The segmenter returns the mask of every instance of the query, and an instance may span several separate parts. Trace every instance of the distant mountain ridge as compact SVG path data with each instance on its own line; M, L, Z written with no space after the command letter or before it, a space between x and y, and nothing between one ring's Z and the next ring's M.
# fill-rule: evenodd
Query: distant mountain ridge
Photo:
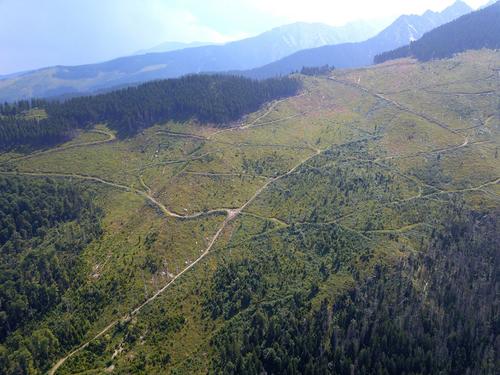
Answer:
M438 58L443 58L450 57L457 53L472 49L479 49L483 48L496 49L500 48L500 2L494 2L491 6L487 7L466 15L439 27L427 33L420 39L410 44L391 51L385 52L375 57L375 63L382 63L386 61L406 57L414 57L422 61L426 61Z
M343 68L359 67L369 65L373 62L374 57L382 52L400 47L420 38L427 32L472 11L468 5L462 1L458 1L440 13L429 11L420 16L412 15L401 16L388 27L374 37L363 42L332 45L300 51L282 59L259 68L241 72L243 75L255 78L262 78L288 74L299 70L304 66L319 66L328 65Z
M141 55L151 53L160 53L167 52L184 49L189 48L204 47L202 46L214 45L215 43L206 42L202 42L196 41L188 43L178 42L167 41L167 42L162 43L150 48L137 51L132 55Z
M483 5L480 9L488 7L498 2L500 0L490 0L487 4Z
M0 80L0 101L10 101L34 97L51 97L64 95L70 93L88 93L112 87L138 83L156 79L173 78L192 73L211 72L222 72L232 70L247 70L273 62L300 50L315 47L343 42L347 40L363 40L376 33L384 26L377 22L356 22L340 27L335 27L315 23L297 23L276 28L254 37L221 45L214 45L183 49L162 53L153 53L119 58L107 62L70 67L60 66L46 68L17 75Z

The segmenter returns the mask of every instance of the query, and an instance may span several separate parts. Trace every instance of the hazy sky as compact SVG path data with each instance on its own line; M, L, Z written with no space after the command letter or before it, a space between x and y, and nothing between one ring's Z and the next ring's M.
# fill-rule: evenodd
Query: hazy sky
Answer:
M51 65L72 65L102 61L129 54L142 49L149 48L166 41L202 41L223 42L257 34L273 27L298 21L327 23L333 25L340 25L354 20L393 17L403 14L422 14L426 9L441 10L455 1L453 0L259 0L0 0L0 74L4 74ZM468 4L475 8L487 2L487 0L465 0Z

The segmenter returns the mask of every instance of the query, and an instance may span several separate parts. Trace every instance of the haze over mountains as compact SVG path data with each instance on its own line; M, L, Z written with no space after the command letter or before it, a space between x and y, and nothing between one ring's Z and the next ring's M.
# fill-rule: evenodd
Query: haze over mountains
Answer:
M487 4L482 7L483 8L487 7L494 4L498 2L498 0L490 0Z
M189 48L193 48L211 45L215 44L213 43L205 42L201 42L197 41L188 43L168 41L150 48L137 51L134 55L141 55L151 53L158 53L169 52Z
M48 97L77 92L88 92L121 85L161 78L172 78L191 73L252 69L280 59L300 50L353 40L361 40L374 34L383 27L383 20L372 22L354 22L338 28L318 23L296 23L276 28L254 37L221 45L213 45L183 49L183 45L161 45L156 48L180 48L176 50L163 53L151 53L120 58L103 63L69 67L59 66L42 69L16 76L11 79L0 81L0 100L14 100L32 97Z
M382 32L370 39L360 43L350 43L335 45L300 51L283 59L256 69L242 73L247 76L255 78L262 78L271 76L287 74L299 70L304 66L321 66L326 64L340 68L349 68L370 65L377 54L403 46L422 37L425 33L472 11L468 5L461 1L458 1L441 12L426 11L422 16L412 15L405 15L400 17Z
M428 61L432 59L452 57L456 53L463 52L470 49L479 49L483 48L494 49L500 48L500 2L493 2L490 6L483 8L476 12L471 13L459 18L456 20L441 26L427 33L420 39L408 45L404 46L392 51L385 52L375 57L375 63L381 63L389 60L407 57L414 57L421 61Z
M318 43L335 44L347 42L355 42L362 41L378 33L390 23L389 18L377 20L357 21L351 22L339 27L335 27L319 23L310 24L304 23L296 23L276 28L270 31L276 31L282 35L284 41L292 46L297 38L299 42L304 39L303 31L312 36L308 39L315 45ZM169 52L189 48L203 47L204 46L215 45L218 43L201 42L197 41L188 43L176 42L168 41L148 49L139 50L133 55L139 55L151 53L158 53ZM311 45L303 42L303 47Z
M297 23L276 28L254 37L221 45L214 45L183 49L167 52L125 57L98 64L94 64L71 67L59 66L47 68L12 76L0 80L0 101L10 101L34 97L52 97L72 93L89 93L105 89L157 79L178 77L189 73L236 71L245 71L245 75L253 77L267 77L300 69L304 65L322 65L326 63L337 66L358 66L370 64L376 54L402 46L418 38L431 29L471 11L465 3L459 1L441 13L427 12L421 16L402 16L375 37L363 43L353 43L373 36L382 27L381 22L356 22L337 28L322 24ZM313 49L318 47L325 49Z

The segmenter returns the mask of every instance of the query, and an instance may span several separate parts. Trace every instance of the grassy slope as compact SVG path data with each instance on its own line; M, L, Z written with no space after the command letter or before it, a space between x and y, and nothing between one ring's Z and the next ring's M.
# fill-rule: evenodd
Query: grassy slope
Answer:
M324 78L305 78L305 93L251 116L245 121L250 127L225 132L183 124L168 124L152 128L132 139L86 146L87 142L106 139L101 133L85 133L71 143L83 146L60 149L1 166L21 172L54 173L95 177L146 192L177 214L191 214L211 209L239 207L273 176L281 175L308 159L291 174L272 183L226 227L209 255L125 325L116 326L100 339L103 347L84 349L65 363L59 373L101 373L106 366L118 373L204 373L213 355L209 341L225 323L207 317L202 304L216 266L248 258L274 266L265 271L271 291L267 298L278 299L315 284L320 285L314 304L326 297L331 299L354 283L354 274L367 275L376 262L391 262L418 248L417 244L426 237L447 200L458 194L470 205L484 209L498 207L499 184L487 184L500 177L498 77L500 54L484 51L465 54L450 60L421 64L405 61L360 70L335 72L335 81ZM84 255L89 272L88 282L99 288L117 285L101 317L88 332L89 339L114 319L123 316L199 256L223 221L222 214L185 220L167 217L133 191L102 185L101 205L105 208L104 236L86 249ZM337 262L340 266L325 279L319 272L321 263ZM337 249L335 258L321 258L316 243ZM349 241L353 250L346 251L342 241ZM330 241L339 237L344 247Z

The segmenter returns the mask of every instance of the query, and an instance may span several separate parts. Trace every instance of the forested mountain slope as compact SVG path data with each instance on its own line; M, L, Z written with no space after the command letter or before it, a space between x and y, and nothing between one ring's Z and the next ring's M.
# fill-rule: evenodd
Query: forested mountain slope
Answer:
M300 94L274 101L247 116L243 123L224 128L174 120L151 126L126 138L114 137L115 131L102 125L80 130L70 142L31 153L18 150L0 153L0 208L11 224L1 238L23 238L24 246L2 244L6 265L0 290L0 317L5 322L18 311L25 312L19 326L5 326L0 344L0 374L53 374L98 373L135 374L366 374L475 373L495 375L498 364L498 250L500 183L499 51L482 50L424 63L408 59L362 69L337 70L319 75L297 75L302 87Z
M496 324L497 308L490 302L499 298L494 294L500 284L494 276L500 257L497 247L500 236L497 214L480 218L458 206L451 204L448 218L443 215L442 230L431 234L426 248L420 250L425 254L411 255L393 268L377 266L372 277L359 282L358 286L338 297L333 304L323 299L320 306L312 309L308 305L312 295L303 294L278 302L243 308L235 319L227 319L228 324L216 337L213 344L219 354L212 372L224 374L257 374L261 373L284 374L350 374L371 374L380 369L389 374L411 373L415 374L456 373L495 374L495 342L499 334L490 328ZM261 293L262 276L258 272L262 267L256 263L244 261L217 270L213 294L223 294L226 300L218 301L222 310L234 304L239 293L244 296L248 289ZM234 277L245 277L247 272L254 275L251 285L233 283ZM480 281L479 273L486 276ZM425 293L420 289L425 284Z
M229 122L240 119L243 115L253 112L267 102L296 94L300 87L299 82L286 77L261 81L254 81L245 78L228 76L191 75L178 79L155 81L141 85L94 96L73 98L63 102L41 100L23 101L12 104L0 105L0 148L11 148L26 144L38 146L56 143L66 139L70 139L77 129L86 129L98 123L105 123L121 135L129 135L160 122L197 120L201 123L227 126ZM44 113L42 117L29 115L38 112Z
M488 7L467 15L433 30L426 34L419 40L395 50L382 53L374 58L375 63L382 63L386 61L399 58L410 57L416 58L422 61L427 61L433 59L450 57L457 53L463 52L467 50L475 50L483 48L496 49L500 49L500 2L496 2Z
M50 179L32 179L0 176L0 250L0 372L5 373L27 374L36 373L36 369L47 367L61 349L69 349L83 338L85 327L89 325L93 313L89 310L80 316L65 316L64 296L67 291L77 292L80 284L85 282L83 264L80 256L83 249L94 239L101 235L100 221L103 213L92 202L92 194L66 181L57 181ZM97 307L91 296L80 293L81 302ZM37 326L40 321L47 321L44 327ZM16 359L10 362L9 357Z

